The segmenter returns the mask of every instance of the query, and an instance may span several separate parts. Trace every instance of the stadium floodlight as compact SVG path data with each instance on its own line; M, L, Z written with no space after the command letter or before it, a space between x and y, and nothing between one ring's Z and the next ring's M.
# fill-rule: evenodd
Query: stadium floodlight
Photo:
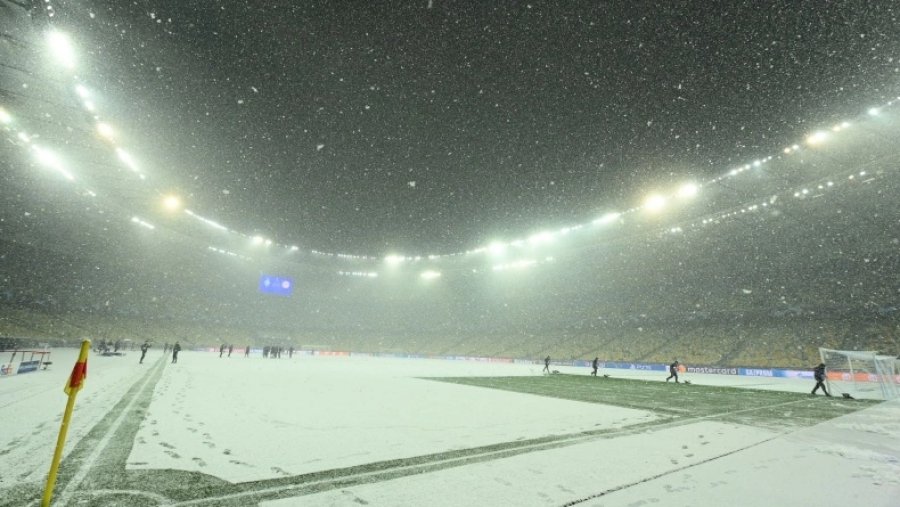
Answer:
M120 148L116 148L116 152L120 160L126 164L130 168L137 173L138 169L135 163L129 154Z
M68 36L60 32L53 30L48 35L48 42L52 53L63 65L69 68L74 68L75 59L74 50Z
M62 174L66 178L69 180L74 180L74 176L66 169L56 155L36 145L31 145L38 159L41 163L54 169Z
M879 109L877 108L871 108L870 110L869 108L868 114L873 116L879 114Z
M499 242L494 242L488 247L488 251L493 254L497 255L502 254L505 250L507 245L503 243Z
M298 251L299 249L299 247L297 246L291 246L290 249L292 251Z
M163 203L166 209L173 211L177 211L177 210L181 209L181 200L177 196L172 195L165 197Z
M826 140L828 136L826 132L820 131L810 135L807 139L807 144L814 145L819 144Z
M593 223L596 224L605 224L613 222L618 219L622 213L614 212L613 213L609 213L600 218L594 220Z
M20 140L26 143L28 143L30 142L30 138L23 132L19 132L17 136Z
M272 242L270 239L266 239L265 241L265 245L269 246L270 244L271 246Z
M685 198L692 197L696 195L699 189L698 185L691 183L689 183L682 186L679 190L678 195Z
M421 273L421 278L426 279L433 279L441 277L441 273L436 271L426 271Z
M554 238L554 234L550 232L542 232L529 237L528 242L532 244L537 244L541 243L548 242Z
M111 126L105 123L100 122L97 126L97 131L101 136L110 140L114 137L114 131Z
M133 222L141 226L151 230L155 229L155 227L151 224L135 216L135 217L132 218L132 222Z
M661 209L665 206L666 202L665 198L659 195L654 195L647 199L644 206L647 210L652 211L657 211Z
M85 107L88 111L93 112L95 111L95 107L93 103L94 102L88 101L87 100L83 103Z
M255 245L257 245L261 244L265 241L263 237L259 236L253 236L255 237L251 238L251 243Z
M12 120L12 119L11 115L4 110L5 109L0 108L0 123L9 124Z
M387 263L395 265L401 263L404 259L404 257L397 255L389 255L384 258Z
M76 91L81 98L85 98L85 99L89 97L89 93L88 91L84 86L79 84L75 86Z

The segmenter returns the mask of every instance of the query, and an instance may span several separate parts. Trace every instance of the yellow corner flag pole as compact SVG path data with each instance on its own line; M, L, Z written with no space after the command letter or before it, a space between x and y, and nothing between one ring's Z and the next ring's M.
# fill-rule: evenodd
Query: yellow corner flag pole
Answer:
M59 466L66 438L67 431L77 393L82 387L87 374L87 358L91 343L90 340L84 340L81 345L79 356L64 390L68 397L67 403L61 425L55 451L43 497L41 507L49 507L51 500Z

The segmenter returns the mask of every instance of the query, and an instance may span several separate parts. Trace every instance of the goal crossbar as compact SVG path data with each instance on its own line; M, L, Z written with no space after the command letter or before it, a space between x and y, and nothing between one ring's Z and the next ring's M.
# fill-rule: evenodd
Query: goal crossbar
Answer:
M900 370L897 358L891 356L881 355L874 351L848 351L820 348L820 356L827 369L827 381L829 389L834 394L847 394L856 398L882 399L887 400L900 398Z

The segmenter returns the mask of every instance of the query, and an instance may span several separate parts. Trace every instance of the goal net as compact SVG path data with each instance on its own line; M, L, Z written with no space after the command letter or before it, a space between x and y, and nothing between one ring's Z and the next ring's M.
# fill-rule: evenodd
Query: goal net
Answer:
M856 398L879 399L887 400L900 398L900 370L896 357L880 355L872 351L845 351L820 348L820 356L827 369L827 384L830 392L834 395L848 394Z

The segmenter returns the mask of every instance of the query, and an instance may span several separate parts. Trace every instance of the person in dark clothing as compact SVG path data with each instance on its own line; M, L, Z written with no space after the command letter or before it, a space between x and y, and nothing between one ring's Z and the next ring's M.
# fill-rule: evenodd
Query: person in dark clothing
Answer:
M551 360L550 356L547 356L544 361L545 366L542 372L550 373L549 365L550 365Z
M181 349L180 343L176 341L172 349L172 363L177 363L178 355Z
M223 355L226 347L225 346L223 343L220 347L220 356L218 357L222 358Z
M251 346L247 345L245 351L245 357L249 357L250 351L250 347Z
M269 347L264 345L262 355L263 353L263 358L267 358L269 353Z
M149 344L146 342L142 344L140 348L141 352L141 357L139 363L140 364L142 364L147 352L149 348Z
M678 376L678 371L679 363L677 360L670 364L669 367L670 376L666 378L667 383L670 379L674 378L676 383L680 382L679 381Z
M824 363L820 363L819 365L815 367L813 371L816 384L811 394L815 395L820 387L824 394L829 397L832 395L828 392L824 383L826 379L826 366Z
M597 373L599 364L599 359L600 358L596 357L595 358L592 362L592 370L591 375L596 377Z
M294 350L293 346L290 346L289 351L289 358L292 358L293 352L294 354Z
M234 347L233 345L229 345L228 348L228 357L230 357L233 351Z

